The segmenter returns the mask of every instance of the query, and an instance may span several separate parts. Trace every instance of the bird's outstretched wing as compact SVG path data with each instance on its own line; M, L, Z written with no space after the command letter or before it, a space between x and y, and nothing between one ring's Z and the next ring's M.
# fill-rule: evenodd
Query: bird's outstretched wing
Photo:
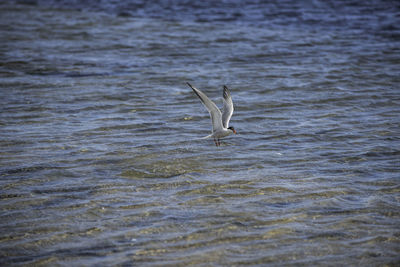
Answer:
M229 122L232 116L234 110L232 98L230 93L227 87L225 86L224 85L223 94L223 104L222 123L224 128L228 128L229 126Z
M212 132L213 132L224 129L223 128L222 120L222 116L221 112L215 104L215 103L208 98L203 92L198 89L194 87L189 83L187 83L201 100L203 104L207 109L209 111L212 122Z

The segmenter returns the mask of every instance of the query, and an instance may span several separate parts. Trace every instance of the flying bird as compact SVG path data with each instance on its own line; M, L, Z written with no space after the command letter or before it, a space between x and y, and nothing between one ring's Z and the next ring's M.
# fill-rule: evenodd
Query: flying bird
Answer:
M213 138L216 146L220 146L220 141L219 139L227 136L233 133L237 135L237 133L233 126L229 127L229 122L232 116L234 109L231 94L226 86L223 87L223 112L221 113L220 109L216 105L216 104L207 97L203 92L198 89L194 87L189 83L187 83L192 89L200 99L203 104L207 109L210 115L212 122L212 134L205 137L206 138Z

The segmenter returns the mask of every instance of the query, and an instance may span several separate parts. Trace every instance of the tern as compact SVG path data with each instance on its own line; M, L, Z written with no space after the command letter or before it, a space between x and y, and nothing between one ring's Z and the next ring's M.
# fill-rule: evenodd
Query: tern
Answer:
M237 135L237 133L233 126L229 127L229 122L232 116L234 109L231 94L226 86L223 87L223 112L221 113L220 109L216 105L216 104L207 97L203 92L198 89L194 87L189 83L186 83L191 87L194 92L199 98L210 114L212 122L212 134L203 138L213 138L216 146L220 146L220 141L219 139L227 136L233 133Z

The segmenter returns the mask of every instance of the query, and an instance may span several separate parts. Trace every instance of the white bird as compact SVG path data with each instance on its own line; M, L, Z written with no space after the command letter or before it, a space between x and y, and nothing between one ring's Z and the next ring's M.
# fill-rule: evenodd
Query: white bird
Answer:
M234 111L232 99L228 88L224 85L223 94L223 114L213 101L210 100L203 92L198 89L194 87L189 83L187 83L201 100L203 104L207 109L210 115L212 122L212 134L205 137L206 138L213 138L216 145L217 146L221 145L219 139L227 136L233 133L237 135L237 133L233 126L229 127L229 122Z

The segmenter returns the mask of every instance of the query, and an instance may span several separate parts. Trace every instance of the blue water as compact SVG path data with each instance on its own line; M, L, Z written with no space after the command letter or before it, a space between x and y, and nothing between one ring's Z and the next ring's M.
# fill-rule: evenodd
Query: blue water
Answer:
M0 265L90 265L184 266L193 265L272 265L395 266L399 264L400 90L400 17L398 1L275 1L266 3L255 1L152 1L4 1L0 6L0 100ZM193 84L221 106L223 84L229 87L236 107L231 122L239 134L223 139L220 148L213 141L199 139L210 133L211 123L207 111L185 82Z

